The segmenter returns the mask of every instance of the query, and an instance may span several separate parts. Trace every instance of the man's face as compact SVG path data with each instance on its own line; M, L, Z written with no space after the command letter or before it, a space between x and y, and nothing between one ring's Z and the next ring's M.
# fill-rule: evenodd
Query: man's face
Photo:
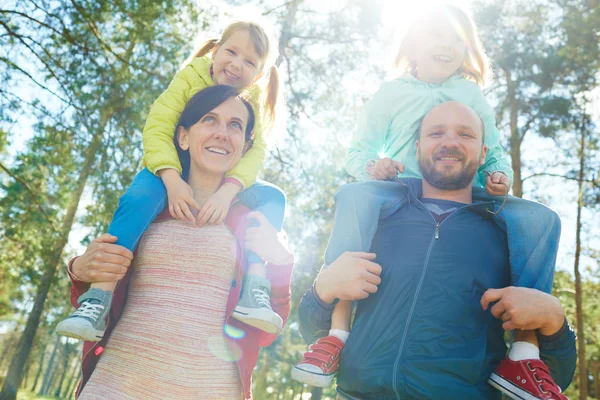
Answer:
M432 186L442 190L458 190L463 189L471 185L479 166L484 164L487 147L483 145L483 131L482 122L474 111L466 105L455 102L448 102L439 105L431 110L425 117L421 126L420 137L417 143L417 156L423 179Z

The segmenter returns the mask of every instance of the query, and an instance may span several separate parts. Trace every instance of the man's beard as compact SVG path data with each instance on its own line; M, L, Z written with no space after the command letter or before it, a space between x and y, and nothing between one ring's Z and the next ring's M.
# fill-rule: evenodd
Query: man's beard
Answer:
M467 163L461 170L450 175L443 170L436 170L434 160L441 157L459 157L464 160L465 156L461 152L445 149L438 151L431 159L425 159L421 154L419 158L419 165L423 179L427 181L431 185L436 188L442 190L458 190L463 189L471 185L479 167L478 159Z

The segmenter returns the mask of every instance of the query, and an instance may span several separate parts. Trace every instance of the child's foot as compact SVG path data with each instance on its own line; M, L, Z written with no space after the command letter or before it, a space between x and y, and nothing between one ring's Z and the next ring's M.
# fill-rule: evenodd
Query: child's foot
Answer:
M279 315L272 310L270 300L270 291L271 285L269 280L256 275L246 275L243 285L238 304L234 310L232 316L245 324L255 327L265 332L272 334L276 334L282 329L283 321Z
M329 387L338 369L341 351L344 345L340 339L332 335L318 339L316 343L309 346L309 351L305 352L303 356L303 360L294 367L292 371L292 378L297 381L319 387Z
M533 400L538 399L542 400L549 399L568 400L568 397L562 394L560 388L551 377L547 366L540 359L532 359L517 361L513 361L507 356L491 375L488 381L490 384L512 399Z
M80 306L74 313L64 320L59 323L56 328L56 333L60 335L92 342L96 342L103 338L106 327L106 318L108 314L112 300L113 294L112 292L99 289L91 288L78 299Z

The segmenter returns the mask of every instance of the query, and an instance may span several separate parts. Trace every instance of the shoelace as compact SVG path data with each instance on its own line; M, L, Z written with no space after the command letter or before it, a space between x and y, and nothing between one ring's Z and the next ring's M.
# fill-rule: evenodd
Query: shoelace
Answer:
M270 297L264 290L260 289L253 289L254 298L255 298L260 307L265 307L271 310Z
M83 302L77 311L72 315L87 318L95 322L98 318L103 310L104 310L105 306L101 304L92 304L87 302Z

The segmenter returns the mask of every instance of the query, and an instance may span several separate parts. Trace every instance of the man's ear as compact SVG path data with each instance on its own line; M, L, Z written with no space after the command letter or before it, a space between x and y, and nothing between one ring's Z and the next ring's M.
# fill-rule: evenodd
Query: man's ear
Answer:
M189 149L189 145L188 140L189 134L187 130L182 126L179 126L177 132L177 139L180 146L183 151L184 149L184 151Z
M486 161L486 156L488 149L488 148L485 144L482 148L479 165L484 165Z

